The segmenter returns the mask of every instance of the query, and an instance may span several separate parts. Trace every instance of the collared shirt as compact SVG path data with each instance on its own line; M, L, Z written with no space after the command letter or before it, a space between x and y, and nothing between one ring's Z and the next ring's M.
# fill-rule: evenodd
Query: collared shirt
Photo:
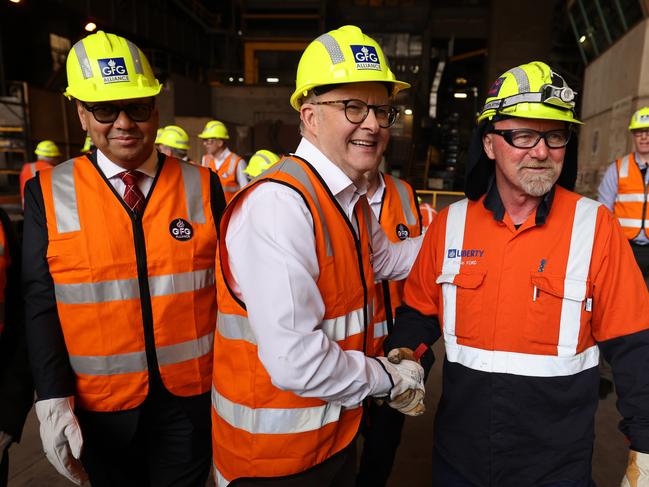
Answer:
M244 172L247 166L245 159L241 158L237 166L237 174L236 178L240 188L244 187L249 181L247 176L245 172ZM225 160L232 152L226 147L219 155L218 157L214 156L211 156L215 163L216 170L218 170L224 162Z
M613 211L618 191L618 174L616 161L608 167L598 188L598 201L604 204L609 210ZM641 229L640 233L632 240L635 244L644 245L649 244L649 239L645 229ZM649 163L646 161L642 162L638 153L634 153L634 159L640 169L646 168ZM649 182L649 169L644 172L644 181L645 187Z
M506 211L496 184L495 175L491 177L485 197L483 201L483 204L486 209L492 212L494 220L499 221L503 221ZM535 218L535 224L540 226L544 224L550 212L555 193L556 186L554 184L549 192L544 195L536 209Z
M226 237L233 292L246 303L250 324L257 338L259 356L275 385L304 397L315 397L347 406L360 403L366 396L387 394L391 382L380 365L359 351L343 351L337 343L328 339L320 328L325 309L317 283L319 272L312 216L301 196L294 190L281 184L266 182L249 193L240 205L233 210ZM374 272L378 279L402 279L408 274L421 245L421 236L394 245L390 242L376 219L372 218L372 242L374 253ZM309 162L322 178L347 216L351 217L355 204L366 191L364 187L358 188L341 169L329 160L309 141L303 138L295 154ZM312 368L307 372L296 364L305 363L305 357Z
M97 165L119 195L123 197L125 188L125 185L119 175L127 169L119 166L113 162L99 150L97 150ZM154 149L151 154L143 164L135 169L144 175L138 179L138 185L144 196L146 198L150 190L157 171L158 159L158 154Z
M385 191L385 183L383 175L380 171L377 175L378 181L378 185L372 196L367 196L368 202L372 211L378 220L380 217L383 198Z

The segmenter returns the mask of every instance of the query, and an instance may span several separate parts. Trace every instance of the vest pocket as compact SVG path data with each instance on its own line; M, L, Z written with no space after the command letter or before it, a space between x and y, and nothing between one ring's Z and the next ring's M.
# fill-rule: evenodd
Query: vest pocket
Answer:
M576 349L583 315L589 321L592 307L591 292L591 283L587 280L573 278L569 276L559 276L533 272L530 279L529 300L527 306L527 318L525 322L525 338L533 344L546 348L535 352L553 355L557 354L557 348L567 347L569 349Z
M486 273L480 272L462 273L456 274L439 274L435 282L441 285L443 301L443 324L445 333L462 338L475 338L479 336L480 328L480 318L483 306L483 284Z

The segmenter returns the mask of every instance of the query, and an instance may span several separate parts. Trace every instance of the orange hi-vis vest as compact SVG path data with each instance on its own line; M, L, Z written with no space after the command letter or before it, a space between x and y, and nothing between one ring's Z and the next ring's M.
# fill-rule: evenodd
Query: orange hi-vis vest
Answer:
M618 191L614 205L614 213L623 229L626 237L631 240L638 236L641 230L647 228L647 187L644 182L642 174L636 162L634 153L630 153L623 158L616 161L618 178Z
M48 235L47 261L54 284L58 313L72 368L76 376L76 400L81 408L100 412L127 410L136 407L147 398L149 383L149 364L157 362L162 383L172 394L185 397L209 392L211 376L213 332L216 315L216 304L214 272L217 236L210 201L210 171L170 158L165 159L154 182L141 217L135 217L97 167L83 155L44 172L40 176L45 205ZM155 357L147 357L144 327L153 330Z
M278 477L299 473L321 463L350 444L354 439L360 424L362 410L361 406L349 408L315 398L305 398L276 387L259 359L255 335L248 321L245 305L230 290L231 276L226 245L228 223L234 210L254 188L271 180L291 187L302 196L312 215L320 273L317 283L325 306L325 313L320 328L330 340L334 341L344 350L364 350L367 325L371 320L374 283L371 256L369 205L363 197L356 206L355 213L359 235L315 170L306 162L296 156L283 159L243 189L226 209L220 227L217 285L219 307L215 343L212 398L213 450L216 485L222 487L240 477Z
M421 225L414 192L408 184L399 179L387 174L383 174L385 186L379 218L380 223L388 238L393 242L398 242L410 237L415 237L421 235ZM372 339L372 346L368 348L368 355L375 356L383 355L383 343L387 335L392 329L396 309L402 302L404 280L394 281L384 280L376 283L374 315L372 326L373 331L370 335Z
M419 206L421 217L422 230L426 230L431 224L434 218L437 213L433 206L428 203L421 203Z
M242 158L233 152L231 152L226 158L218 169L216 167L216 163L214 158L208 155L203 155L202 165L209 168L218 175L224 192L226 203L229 203L236 193L240 188L237 178L237 167Z
M598 221L603 218L601 204L556 186L551 217L541 226L529 230L530 220L515 232L512 224L495 224L491 214L483 206L484 197L477 201L462 200L451 205L438 216L439 226L434 225L425 241L420 254L421 264L415 266L406 285L404 298L408 305L428 314L429 290L417 289L417 279L427 275L436 282L437 309L434 313L440 317L447 360L478 371L536 377L552 377L573 375L598 365L599 353L590 326L594 308L591 269L591 257L596 253L599 260L605 250L595 245ZM433 259L428 254L435 248Z
M0 337L5 327L5 307L6 299L7 273L10 262L10 258L6 234L1 224L0 227Z
M21 194L21 201L23 201L24 206L24 189L26 182L34 177L38 171L49 168L54 166L48 162L39 160L38 161L24 164L21 170L19 177L20 188Z

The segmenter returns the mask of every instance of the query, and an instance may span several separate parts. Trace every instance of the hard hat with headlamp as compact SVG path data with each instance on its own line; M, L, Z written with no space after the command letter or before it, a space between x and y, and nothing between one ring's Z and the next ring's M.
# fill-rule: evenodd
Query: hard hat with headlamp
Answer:
M63 95L86 102L95 102L145 98L158 95L162 86L157 80L147 59L139 48L123 37L99 31L77 42L70 51L66 64L68 86Z
M501 75L492 85L488 93L485 104L477 119L478 123L484 120L491 120L501 117L515 117L564 121L569 123L582 124L575 117L575 100L577 93L571 89L560 75L554 72L546 63L535 61L511 69Z
M633 115L630 122L628 129L630 131L642 129L649 129L649 107L643 107L636 111Z
M399 91L411 86L407 83L396 80L395 76L389 67L387 61L381 48L376 41L362 32L360 28L352 25L347 25L322 35L310 43L302 54L297 70L296 81L296 88L290 99L290 104L294 109L299 111L304 99L312 89L322 86L361 82L374 82L385 83L390 89L390 95L394 95Z

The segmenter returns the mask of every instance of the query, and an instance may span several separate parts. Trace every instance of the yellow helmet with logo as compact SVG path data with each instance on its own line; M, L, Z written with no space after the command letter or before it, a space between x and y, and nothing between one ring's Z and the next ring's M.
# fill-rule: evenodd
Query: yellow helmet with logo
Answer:
M250 159L244 172L253 178L256 177L264 171L280 160L279 156L271 151L267 150L258 150Z
M95 146L90 136L86 135L84 142L84 144L81 150L82 153L87 153L91 152L94 148Z
M649 107L643 107L636 111L633 115L630 122L629 127L629 131L640 129L645 129L649 128Z
M392 86L392 95L411 86L407 83L398 81L390 69L388 63L380 46L376 41L362 32L360 28L352 25L347 25L322 35L310 43L302 54L297 70L296 79L296 89L290 99L290 104L294 109L299 111L303 100L313 88L320 86L359 82L376 82L387 83Z
M488 93L485 104L477 119L478 123L486 119L491 120L496 116L506 116L526 118L556 120L579 124L583 123L575 118L575 100L577 93L572 90L561 76L551 70L546 63L535 61L511 69L502 74L492 85Z
M207 122L202 132L198 136L199 138L206 139L214 138L219 139L229 139L229 134L226 126L221 122L217 120L212 120Z
M146 57L138 47L123 37L99 31L77 42L70 51L66 63L68 86L64 94L65 96L87 102L96 102L150 97L158 95L162 86L156 78Z
M156 143L165 145L169 147L185 151L189 149L189 137L185 130L178 126L170 125L165 127L162 133Z
M58 157L62 155L58 147L53 141L49 140L45 140L40 142L39 142L35 150L35 154L39 156L46 157Z

